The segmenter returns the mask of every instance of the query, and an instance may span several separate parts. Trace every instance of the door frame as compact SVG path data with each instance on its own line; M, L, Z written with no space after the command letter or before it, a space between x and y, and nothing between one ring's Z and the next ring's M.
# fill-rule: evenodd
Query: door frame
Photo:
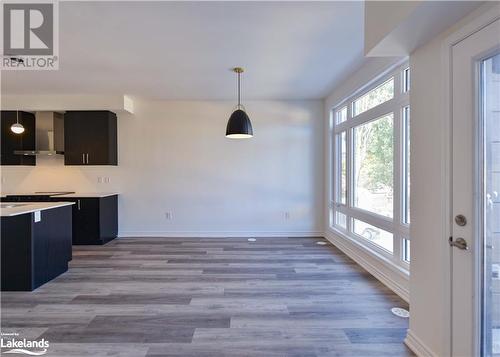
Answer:
M448 241L448 237L452 236L452 226L453 222L452 211L452 166L453 154L452 150L453 136L453 119L452 115L453 109L452 94L453 96L452 55L453 46L486 27L500 18L500 4L493 3L482 6L478 9L486 7L486 11L446 37L441 47L442 57L443 81L442 85L443 91L443 99L442 144L441 150L443 162L441 176L441 181L443 189L442 204L443 216L448 217L448 221L443 226L442 238L443 250L443 262L442 266L448 283L444 286L445 296L445 304L450 306L444 313L449 327L445 334L446 355L451 357L452 347L452 269L452 256ZM475 302L475 325L480 324L480 305ZM477 245L473 250L475 254L475 268L479 266L478 258L483 249L476 249ZM477 290L480 283L479 272L476 268L474 284ZM480 334L474 337L474 345L477 350L480 339ZM478 113L477 102L478 91L474 99L474 112ZM474 165L478 164L478 159L477 145L475 144L476 151L474 155L475 161ZM474 141L478 139L477 123L475 123ZM479 245L477 239L475 244ZM474 85L478 85L477 80Z

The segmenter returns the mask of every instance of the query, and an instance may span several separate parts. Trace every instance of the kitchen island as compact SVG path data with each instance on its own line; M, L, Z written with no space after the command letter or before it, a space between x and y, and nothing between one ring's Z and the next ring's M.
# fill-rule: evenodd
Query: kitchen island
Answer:
M1 291L31 291L67 271L69 262L72 258L72 208L73 202L36 202L10 203L4 202L0 204L1 228Z
M18 193L4 194L0 199L3 202L51 202L60 201L73 202L73 245L102 245L116 238L118 234L118 193L112 192L102 193L63 192L65 191L54 192L41 191L37 192Z

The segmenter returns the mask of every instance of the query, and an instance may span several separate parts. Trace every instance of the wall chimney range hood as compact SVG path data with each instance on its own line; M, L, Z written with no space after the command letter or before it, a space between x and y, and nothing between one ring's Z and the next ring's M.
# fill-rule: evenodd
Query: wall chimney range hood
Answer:
M36 145L35 150L18 150L14 151L14 154L21 155L47 156L56 155L64 155L64 118L63 114L55 112L43 112L36 112L35 117L36 134L35 145Z

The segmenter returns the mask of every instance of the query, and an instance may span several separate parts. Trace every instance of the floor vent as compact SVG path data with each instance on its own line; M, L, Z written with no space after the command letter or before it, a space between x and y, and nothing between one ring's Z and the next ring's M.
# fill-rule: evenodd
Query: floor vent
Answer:
M395 307L391 309L391 312L395 315L399 317L405 318L409 318L409 311L405 309L396 307Z

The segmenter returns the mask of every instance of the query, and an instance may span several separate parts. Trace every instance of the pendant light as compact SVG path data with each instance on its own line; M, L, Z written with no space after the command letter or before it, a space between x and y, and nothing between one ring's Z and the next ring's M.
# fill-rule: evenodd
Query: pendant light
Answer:
M237 67L232 70L237 73L238 93L238 104L235 111L231 115L228 121L226 131L226 137L233 139L240 139L249 138L253 137L253 130L251 122L244 108L241 104L241 95L240 76L243 71L243 68Z
M24 126L23 125L19 123L19 111L16 111L16 123L13 124L10 128L12 132L16 134L20 134L24 132L25 130Z

